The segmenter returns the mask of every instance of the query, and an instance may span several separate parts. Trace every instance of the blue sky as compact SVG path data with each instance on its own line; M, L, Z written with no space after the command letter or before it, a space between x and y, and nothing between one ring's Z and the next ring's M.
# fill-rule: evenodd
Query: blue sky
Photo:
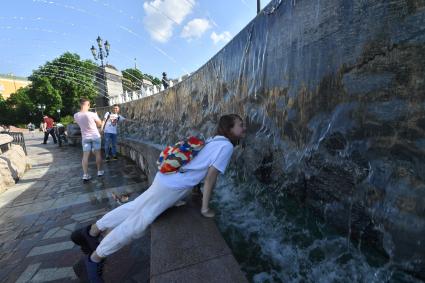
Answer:
M98 34L112 46L107 62L120 69L134 67L135 59L138 68L144 72L160 77L165 70L170 78L176 78L189 72L194 72L222 48L225 44L251 21L256 16L256 0L152 0L148 1L134 0L16 0L2 2L0 13L0 74L12 73L18 76L29 76L33 70L67 51L77 53L84 59L93 59L90 50L91 45L95 45ZM260 5L264 7L271 0L262 0Z

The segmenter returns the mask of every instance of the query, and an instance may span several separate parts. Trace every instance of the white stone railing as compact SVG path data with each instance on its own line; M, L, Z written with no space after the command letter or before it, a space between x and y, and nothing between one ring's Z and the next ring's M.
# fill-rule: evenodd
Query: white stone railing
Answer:
M119 104L147 97L160 92L164 90L163 84L159 85L150 85L144 84L141 88L140 90L132 91L126 91L120 95L116 96L113 96L109 97L109 104L111 105L115 104ZM182 76L175 80L169 80L169 87L172 87L177 84L181 82L190 76L190 74L189 74Z

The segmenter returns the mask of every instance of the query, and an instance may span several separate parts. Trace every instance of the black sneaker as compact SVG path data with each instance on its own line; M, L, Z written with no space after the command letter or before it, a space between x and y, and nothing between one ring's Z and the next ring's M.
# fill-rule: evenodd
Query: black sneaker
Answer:
M113 160L118 160L118 157L117 156L113 156L112 159Z
M74 231L71 235L71 239L75 244L80 246L83 253L91 255L96 249L100 242L98 237L93 237L89 235L89 230L90 232L91 225L89 225L89 226L78 229Z
M110 157L108 155L105 159L106 162L109 162L110 161Z
M80 282L88 282L103 283L104 281L102 277L103 269L104 262L97 263L93 262L90 260L90 256L84 256L84 257L80 259L77 263L73 265L73 269L75 273L80 280Z

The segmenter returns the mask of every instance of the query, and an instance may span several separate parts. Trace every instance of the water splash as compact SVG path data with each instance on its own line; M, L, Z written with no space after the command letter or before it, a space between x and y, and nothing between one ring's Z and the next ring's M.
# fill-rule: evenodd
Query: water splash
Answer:
M391 261L377 267L369 264L366 256L346 237L339 235L323 221L295 203L289 198L281 197L272 205L268 202L262 203L263 194L267 194L267 189L260 184L248 183L241 185L235 185L236 172L232 172L219 180L213 202L219 212L218 219L219 227L250 281L255 282L378 282L398 281L405 282L421 282L407 274L400 273Z

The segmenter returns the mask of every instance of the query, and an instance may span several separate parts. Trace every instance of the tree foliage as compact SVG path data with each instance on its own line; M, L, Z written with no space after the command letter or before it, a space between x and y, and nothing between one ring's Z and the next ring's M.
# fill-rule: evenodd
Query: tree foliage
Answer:
M0 94L0 113L2 113L2 115L0 115L0 124L10 124L10 116L11 112L9 109L9 107L3 97Z
M122 71L123 77L123 88L126 92L127 91L139 90L142 85L144 76L142 72L137 69L129 68Z
M27 123L28 121L36 122L41 119L41 111L36 107L39 105L45 105L44 114L57 118L57 110L61 110L61 116L72 115L78 108L80 97L87 97L94 103L98 93L98 87L95 82L96 75L98 68L91 60L81 60L79 55L67 52L50 62L47 62L32 73L29 79L31 83L28 87L22 88L10 96L6 101L0 99L0 110L3 114L0 118L0 123L9 124Z
M33 105L37 105L41 104L47 106L43 113L51 116L55 116L58 109L62 109L62 98L58 89L52 86L51 81L46 77L41 77L33 82L28 92L29 93L29 97Z
M161 85L161 83L162 83L160 79L151 75L147 74L144 74L145 78L149 80L155 85Z
M128 91L139 90L142 84L144 79L151 81L153 85L159 85L161 84L161 80L151 75L142 73L140 70L133 68L129 68L122 71L123 75L123 88Z
M90 99L93 104L95 102L95 98L98 94L98 87L95 82L96 72L98 71L98 67L90 60L81 60L79 55L67 52L52 61L47 63L35 70L29 78L34 86L39 85L39 82L47 78L54 89L58 90L62 103L61 110L64 115L68 115L72 114L77 110L79 98L84 96ZM41 92L40 94L36 89L34 93L38 93L37 97L40 98Z
M35 106L29 95L30 87L25 87L17 90L17 92L12 94L7 100L2 103L6 111L3 113L1 123L4 124L15 124L18 122L22 122L26 123L32 120L36 116Z
M91 101L92 105L95 105L95 99L99 94L102 86L97 85L96 80L102 80L103 76L99 75L99 69L96 64L89 60L81 60L78 54L66 52L57 58L47 62L32 73L29 79L32 83L27 87L20 89L6 100L0 99L0 110L3 114L0 118L0 123L9 124L36 122L41 119L41 114L38 105L45 105L44 114L57 118L57 110L61 110L61 116L72 115L78 110L79 101L80 97L88 97ZM151 75L142 73L139 69L129 68L123 71L123 84L124 90L139 90L142 85L144 79L149 80L155 85L160 85L161 81L157 78Z

